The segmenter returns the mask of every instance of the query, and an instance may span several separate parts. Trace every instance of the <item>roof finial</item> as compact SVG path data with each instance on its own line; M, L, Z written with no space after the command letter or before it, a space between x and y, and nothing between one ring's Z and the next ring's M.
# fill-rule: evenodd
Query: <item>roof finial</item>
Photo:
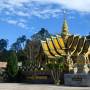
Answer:
M66 10L64 8L63 12L64 20L66 19Z

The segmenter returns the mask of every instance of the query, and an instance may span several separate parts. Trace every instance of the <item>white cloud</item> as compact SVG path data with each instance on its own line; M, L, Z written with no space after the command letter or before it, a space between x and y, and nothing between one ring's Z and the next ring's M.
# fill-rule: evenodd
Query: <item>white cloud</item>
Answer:
M15 13L16 15L25 17L30 15L28 14L30 13L25 12L27 13L20 11L17 13Z
M90 0L0 0L0 13L3 17L3 15L7 15L9 17L19 17L17 21L17 18L15 22L15 18L12 18L11 21L9 19L8 23L16 24L16 25L24 27L27 26L24 24L28 22L24 22L23 26L22 23L21 25L22 21L21 23L20 18L23 18L28 21L28 18L30 18L34 16L37 17L44 19L46 19L52 17L54 18L60 16L58 15L62 14L62 10L65 9L78 11L78 12L86 14L84 13L90 13ZM7 20L7 17L4 19Z
M17 21L15 20L8 20L6 21L10 24L16 25L17 23Z
M17 23L18 26L25 29L29 29L28 28L25 23L21 22Z
M55 3L53 4L63 5L61 6L67 9L79 11L84 12L90 12L90 0L31 0L34 1L45 4L52 4Z
M2 19L2 21L9 23L7 24L15 25L19 27L24 29L28 29L28 25L27 27L26 22L24 19L16 20L8 18L9 19Z
M67 9L74 10L82 12L90 12L90 0L1 0L0 3L0 8L2 9L6 8L11 11L17 11L17 10L21 11L16 13L19 15L24 16L28 16L29 13L30 15L30 11L29 10L32 10L30 9L34 10L35 8L39 8L37 6L42 5L46 5L50 4L48 5L55 4L62 6L62 7ZM26 10L27 10L26 12L22 12L22 11ZM60 9L59 7L58 9ZM29 8L26 8L27 7ZM53 12L53 9L52 10Z

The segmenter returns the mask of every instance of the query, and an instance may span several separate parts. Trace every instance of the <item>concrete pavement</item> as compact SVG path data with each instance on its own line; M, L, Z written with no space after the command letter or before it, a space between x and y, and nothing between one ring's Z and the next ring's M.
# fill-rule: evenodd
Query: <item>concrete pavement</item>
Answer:
M58 86L46 84L30 84L16 83L0 83L0 90L90 90L90 87L74 87L62 86Z

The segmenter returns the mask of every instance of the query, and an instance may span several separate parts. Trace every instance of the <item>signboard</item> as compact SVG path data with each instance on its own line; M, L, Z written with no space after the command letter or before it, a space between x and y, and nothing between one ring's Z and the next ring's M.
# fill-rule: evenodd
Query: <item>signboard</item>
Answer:
M48 76L27 76L26 79L37 80L47 80L48 78Z
M72 80L75 81L82 81L82 76L78 75L74 75L76 76L72 77Z

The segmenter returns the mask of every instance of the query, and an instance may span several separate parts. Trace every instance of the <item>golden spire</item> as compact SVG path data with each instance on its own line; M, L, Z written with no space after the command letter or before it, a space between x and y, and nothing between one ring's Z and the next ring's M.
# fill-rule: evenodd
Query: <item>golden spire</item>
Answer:
M65 9L63 10L64 20L62 28L61 36L64 37L68 36L69 32L68 29L68 25L66 19L66 10Z
M61 36L67 36L69 33L68 29L68 25L66 19L64 17L64 22L62 28Z

